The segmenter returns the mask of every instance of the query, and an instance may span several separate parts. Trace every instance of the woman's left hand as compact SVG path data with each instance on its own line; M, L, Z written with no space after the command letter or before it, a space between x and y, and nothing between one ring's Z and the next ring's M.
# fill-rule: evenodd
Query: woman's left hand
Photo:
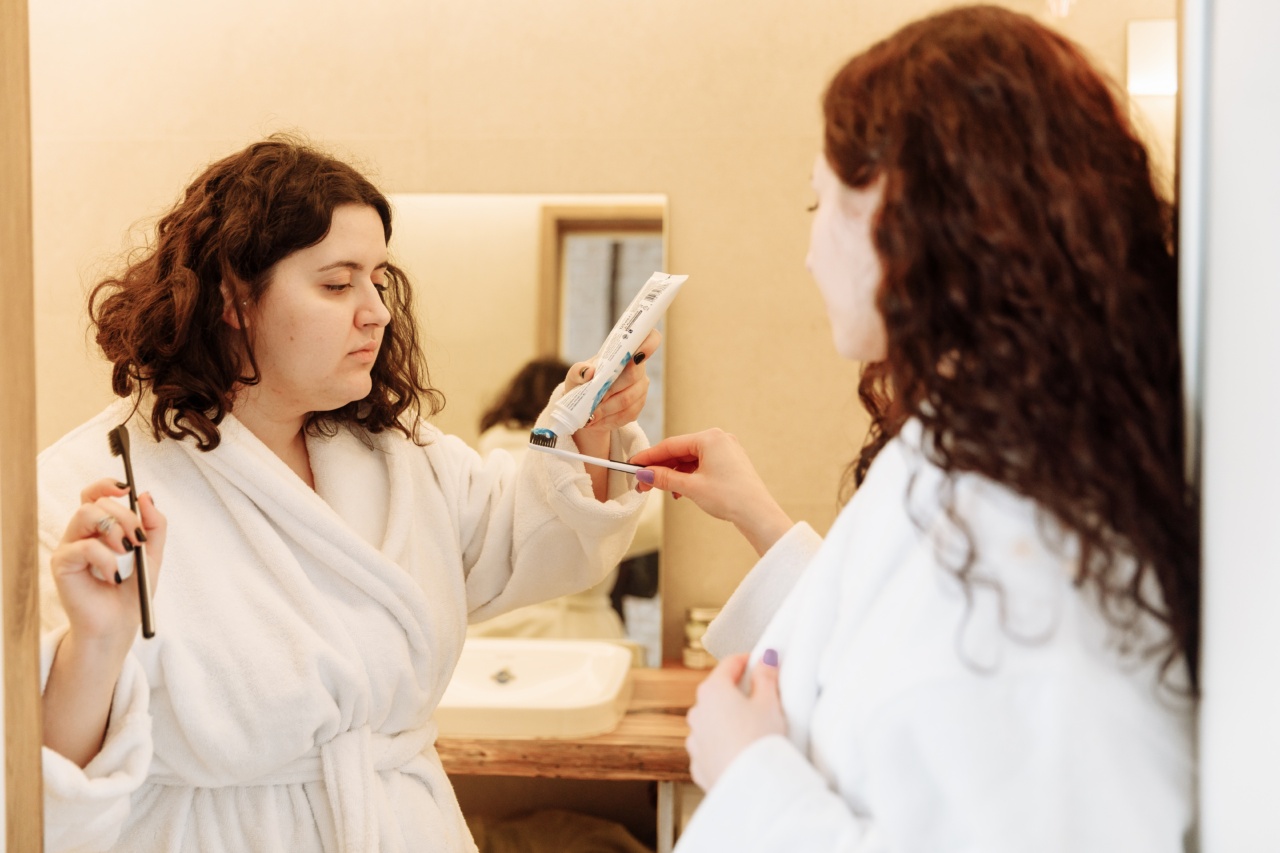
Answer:
M697 690L697 701L686 716L691 733L686 740L692 780L705 790L710 790L726 769L745 749L759 739L772 734L786 734L787 726L778 689L777 654L770 648L752 671L750 693L745 695L738 685L746 669L748 658L746 654L734 655L721 661Z
M662 337L660 332L652 330L637 349L632 359L610 386L609 391L596 408L587 424L573 436L581 449L584 439L589 443L602 437L606 440L610 432L637 419L646 401L650 382L643 362L660 347ZM594 376L594 364L588 361L572 365L566 378L566 392L587 382Z

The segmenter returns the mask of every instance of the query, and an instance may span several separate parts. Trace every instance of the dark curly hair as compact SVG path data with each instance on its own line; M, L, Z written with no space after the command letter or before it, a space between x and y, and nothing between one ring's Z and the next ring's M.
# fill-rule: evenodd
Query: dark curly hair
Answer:
M134 395L138 405L145 389L152 398L150 421L154 437L193 438L202 450L214 449L220 441L218 426L231 409L234 388L259 382L258 368L242 317L239 330L222 321L224 309L223 282L232 290L237 316L243 300L258 301L269 287L274 266L291 253L319 243L328 233L335 208L347 204L367 205L378 212L387 241L392 233L390 205L386 197L355 169L289 136L275 135L210 165L186 190L183 199L159 220L153 243L118 276L98 282L89 295L89 312L100 348L112 365L112 389L120 397ZM391 314L373 369L370 395L334 411L311 413L305 426L311 432L329 432L348 421L376 433L392 427L412 437L424 402L430 415L443 408L443 395L431 386L412 315L410 284L402 270L388 266L383 300Z
M483 432L497 425L503 425L520 428L533 426L554 390L565 378L570 366L556 357L531 360L513 377L505 388L481 417L478 428Z
M824 97L824 154L842 182L855 189L883 181L883 201L872 231L884 275L877 303L887 331L887 357L864 367L858 392L873 420L867 442L846 476L845 497L863 480L874 457L908 418L917 418L931 437L931 458L947 472L977 472L1033 500L1080 541L1077 585L1092 591L1109 621L1131 639L1144 612L1168 626L1169 640L1145 651L1163 656L1164 673L1182 655L1196 690L1199 630L1198 513L1184 470L1176 269L1172 240L1173 212L1156 188L1147 154L1125 116L1122 98L1073 43L1022 14L987 5L951 10L913 23L849 61L834 77ZM956 573L972 582L973 549Z

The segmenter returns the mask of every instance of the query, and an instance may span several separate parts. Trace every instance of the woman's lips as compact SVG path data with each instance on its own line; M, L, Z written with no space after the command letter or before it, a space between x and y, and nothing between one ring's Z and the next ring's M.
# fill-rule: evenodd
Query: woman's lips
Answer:
M371 362L376 359L379 348L378 342L371 342L349 353L349 355L361 361Z

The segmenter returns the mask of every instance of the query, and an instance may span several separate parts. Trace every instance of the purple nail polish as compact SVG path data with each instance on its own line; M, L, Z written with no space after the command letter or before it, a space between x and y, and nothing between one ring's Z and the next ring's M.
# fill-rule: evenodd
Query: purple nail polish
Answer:
M655 475L653 471L646 469L642 469L635 474L637 480L648 485L652 485L655 479Z
M765 650L762 656L762 661L765 665L775 667L778 665L778 652L771 648Z
M123 583L123 579L118 570L114 574L114 579L116 584L118 585Z
M633 358L634 364L638 365L642 363L646 357L646 353L640 352Z

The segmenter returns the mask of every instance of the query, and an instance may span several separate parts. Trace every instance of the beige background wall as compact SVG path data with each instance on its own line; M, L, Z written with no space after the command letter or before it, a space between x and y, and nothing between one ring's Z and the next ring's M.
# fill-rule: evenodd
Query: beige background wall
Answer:
M389 0L358 9L338 1L175 3L158 0L42 0L31 8L38 422L41 447L98 409L107 399L106 371L86 347L83 294L88 284L147 226L203 164L275 129L296 129L362 165L387 192L661 193L669 197L670 270L693 276L668 318L668 432L677 433L718 425L738 434L788 511L824 530L835 516L838 477L866 430L855 396L856 368L834 356L821 303L803 268L811 195L806 182L819 139L818 102L823 84L846 56L939 4L930 0L752 0L567 0L533 5L524 0ZM683 502L668 504L665 579L667 654L678 654L682 610L690 604L722 602L752 561L752 553L730 530ZM1118 79L1123 74L1126 19L1174 16L1175 0L1080 0L1059 27L1084 42ZM449 395L470 380L456 359L442 388ZM1021 0L1008 5L1043 16L1043 0ZM449 310L469 315L472 309L451 301Z

